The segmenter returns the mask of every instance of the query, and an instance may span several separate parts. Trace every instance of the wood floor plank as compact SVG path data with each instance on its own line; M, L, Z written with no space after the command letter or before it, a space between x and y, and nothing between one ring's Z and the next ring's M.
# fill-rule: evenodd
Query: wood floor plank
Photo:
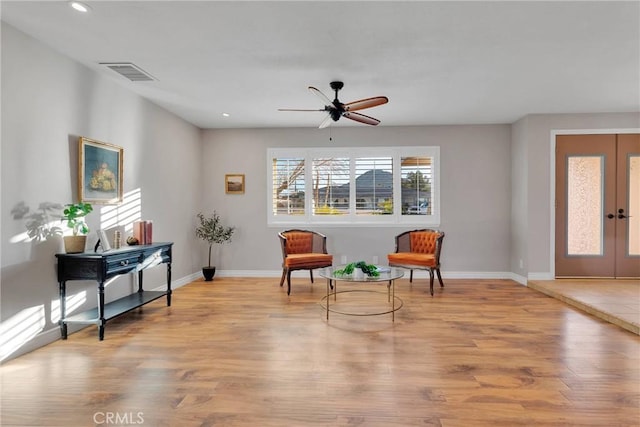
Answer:
M274 278L217 278L212 282L194 282L175 290L171 308L158 301L107 323L105 341L99 341L93 326L0 366L2 384L0 422L2 426L73 426L106 425L104 416L119 417L120 425L179 426L457 426L640 426L640 337L509 280L450 280L431 297L425 280L398 280L395 291L405 305L392 316L351 317L332 313L328 322L319 303L325 292L325 282L309 283L308 279L294 278L290 297ZM385 303L384 298L370 301L372 306Z

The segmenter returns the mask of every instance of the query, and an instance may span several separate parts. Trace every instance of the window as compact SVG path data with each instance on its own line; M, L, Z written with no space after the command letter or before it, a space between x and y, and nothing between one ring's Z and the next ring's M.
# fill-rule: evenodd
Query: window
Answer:
M342 215L349 214L350 186L350 159L346 157L321 157L313 159L312 168L312 180L313 192L312 199L314 215Z
M423 215L429 215L433 206L431 184L433 180L432 158L426 156L422 157L401 157L401 187L402 213L408 215L416 214Z
M305 212L305 177L304 158L296 157L290 158L278 158L273 164L273 172L271 181L273 184L272 202L273 210L273 215L279 216L288 215L303 215Z
M403 147L389 148L367 147L325 149L321 148L305 149L277 148L268 150L269 224L279 225L284 224L386 225L411 224L434 227L439 225L439 184L438 179L439 147Z
M358 157L354 159L355 163L356 215L393 214L393 159L390 155L389 157Z

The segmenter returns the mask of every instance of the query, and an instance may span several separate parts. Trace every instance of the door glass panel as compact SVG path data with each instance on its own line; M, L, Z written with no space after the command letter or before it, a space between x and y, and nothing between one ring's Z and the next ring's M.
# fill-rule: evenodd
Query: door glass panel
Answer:
M628 214L627 212L628 220L628 255L640 255L640 156L629 156L628 167Z
M567 162L567 255L603 255L603 175L604 171L603 164L604 158L600 156L568 156Z

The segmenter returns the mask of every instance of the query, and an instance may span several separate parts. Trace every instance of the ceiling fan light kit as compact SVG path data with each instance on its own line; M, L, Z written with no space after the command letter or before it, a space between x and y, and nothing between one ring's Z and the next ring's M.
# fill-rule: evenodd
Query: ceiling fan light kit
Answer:
M356 111L374 107L387 103L389 99L385 96L378 96L355 101L345 104L339 101L338 96L338 92L344 87L344 83L340 81L334 81L330 83L331 89L336 93L333 102L323 93L318 89L312 86L308 88L314 94L325 104L323 109L310 110L292 109L279 109L279 111L322 111L327 112L327 116L320 124L319 128L324 128L330 125L332 120L336 122L342 117L361 123L375 126L379 124L380 120L360 113L354 112Z

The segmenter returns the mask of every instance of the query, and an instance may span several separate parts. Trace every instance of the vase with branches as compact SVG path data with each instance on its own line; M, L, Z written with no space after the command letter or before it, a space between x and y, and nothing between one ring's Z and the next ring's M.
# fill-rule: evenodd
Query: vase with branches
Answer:
M216 267L211 265L211 259L212 249L214 244L223 244L231 241L235 228L230 226L225 226L221 223L221 219L215 210L211 215L207 216L201 213L196 214L200 224L196 228L195 232L197 237L208 243L208 265L202 269L206 281L212 281Z

